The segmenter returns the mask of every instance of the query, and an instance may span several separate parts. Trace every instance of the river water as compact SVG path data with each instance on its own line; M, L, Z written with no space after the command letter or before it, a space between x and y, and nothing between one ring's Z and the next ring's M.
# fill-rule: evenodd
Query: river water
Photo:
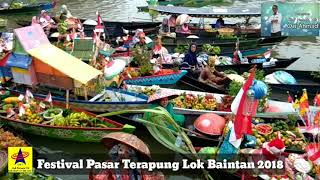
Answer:
M98 9L104 20L113 21L151 21L150 14L138 12L137 6L143 6L148 4L143 0L82 0L60 0L58 6L54 11L59 13L59 9L62 4L66 4L73 15L80 18L89 18L96 19L95 13ZM302 58L289 68L291 69L304 70L313 70L317 67L313 64L320 64L320 53L319 49L320 41L320 37L290 37L278 45L273 47L273 55L280 57L289 57L298 56ZM29 140L32 145L43 154L49 154L55 152L63 152L67 157L69 153L73 155L88 153L105 154L105 151L102 145L98 144L90 144L76 143L63 141L29 135L26 135L26 139ZM157 154L165 153L169 151L155 141L148 133L138 132L138 134L142 134L141 138L148 144L151 149L151 152ZM10 28L16 28L15 20L30 20L32 15L23 14L25 15L11 15L4 17L9 19ZM254 1L249 0L245 1L233 1L234 6L255 6L259 7L261 3L267 1ZM167 176L168 179L196 179L199 175L195 174L191 175L172 174ZM79 180L83 179L87 179L88 175L59 175L61 178L70 180L75 179ZM286 94L276 97L285 100L286 98ZM154 21L160 21L164 16L160 16ZM302 3L306 1L298 1Z

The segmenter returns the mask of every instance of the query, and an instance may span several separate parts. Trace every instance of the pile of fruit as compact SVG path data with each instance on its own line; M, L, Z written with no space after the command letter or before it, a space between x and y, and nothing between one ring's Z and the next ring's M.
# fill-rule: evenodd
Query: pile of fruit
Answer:
M129 88L128 86L128 90L134 92L144 94L148 96L152 95L153 94L160 89L160 86L154 85L153 86L133 87L130 86Z
M0 149L7 149L9 147L22 147L27 146L26 142L18 137L17 137L12 133L8 131L3 130L5 129L0 128Z
M198 96L191 94L183 94L173 100L174 104L175 107L182 108L192 109L201 110L216 110L217 106L216 100L214 96L212 95L200 96L199 94Z
M268 142L276 138L277 137L279 132L280 132L281 136L281 138L284 142L286 146L287 149L294 150L302 150L305 148L306 144L302 134L298 132L299 131L295 129L291 131L290 131L288 126L284 121L278 120L274 122L276 123L266 124L258 124L254 126L253 131L253 135L256 137L257 141L257 148L262 147L262 143ZM261 122L261 120L257 119L254 121Z
M38 114L34 112L36 111L31 110L31 108L27 108L29 109L26 109L25 114L21 116L20 120L23 120L27 122L35 124L39 124L43 122L43 118Z
M10 97L3 100L4 104L2 105L2 109L6 111L8 115L11 114L10 117L16 119L34 124L39 124L57 126L80 127L100 127L104 128L109 127L113 127L114 125L103 122L96 118L90 116L83 112L73 112L69 109L61 109L47 106L42 102L37 101L33 99L28 103L21 101L16 97ZM20 107L22 103L25 108L25 113L22 114L22 116L18 116Z
M80 127L90 127L94 126L92 119L86 114L82 112L81 113L75 112L73 112L68 115L69 116L64 117L61 115L55 116L51 121L50 125L59 126Z

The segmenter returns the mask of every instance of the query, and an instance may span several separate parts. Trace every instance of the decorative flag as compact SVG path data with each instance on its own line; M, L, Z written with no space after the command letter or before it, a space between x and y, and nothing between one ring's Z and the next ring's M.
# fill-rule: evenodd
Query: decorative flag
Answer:
M243 86L238 93L231 105L231 108L232 112L236 114L234 125L234 127L231 131L230 138L229 142L232 144L237 148L239 147L241 143L241 139L244 134L252 134L252 114L251 114L246 115L243 113L246 107L246 103L248 99L247 95L248 91L253 84L256 69L254 68L252 72L250 73L249 77Z
M271 57L271 50L268 51L264 53L264 57L267 59Z
M312 143L308 145L307 145L306 149L305 149L307 153L308 159L317 165L320 165L320 152L318 147L320 146L316 145L318 144Z
M293 107L295 110L299 108L299 98L298 100L297 96L295 96L295 102L293 103Z
M304 88L303 93L300 99L300 105L299 103L300 110L300 114L303 115L306 113L309 108L308 97L306 89L305 90Z
M23 105L20 105L19 108L19 115L20 117L25 114L25 109Z
M49 102L50 104L52 101L52 99L51 92L49 92L45 99L45 101Z
M288 90L287 92L288 96L288 100L286 100L290 103L294 103L293 99Z
M18 98L21 102L23 100L25 96L22 94L20 94Z
M309 109L309 105L307 91L306 89L303 89L303 93L300 99L299 107L300 109L300 114L303 118L304 119L307 126L311 125L309 121L310 121L309 115L310 115Z
M314 101L313 101L315 106L320 106L320 94L318 94L314 97Z
M98 11L96 12L97 16L97 26L96 26L94 31L96 32L100 32L103 33L104 31L103 21L102 20L100 15Z
M34 97L30 90L28 88L26 91L26 95L27 97L34 98Z

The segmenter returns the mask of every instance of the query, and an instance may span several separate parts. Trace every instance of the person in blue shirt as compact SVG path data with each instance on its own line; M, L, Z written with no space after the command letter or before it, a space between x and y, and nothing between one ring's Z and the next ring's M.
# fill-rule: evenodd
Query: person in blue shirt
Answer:
M225 24L222 16L220 16L216 22L215 27L216 28L221 28L225 26Z

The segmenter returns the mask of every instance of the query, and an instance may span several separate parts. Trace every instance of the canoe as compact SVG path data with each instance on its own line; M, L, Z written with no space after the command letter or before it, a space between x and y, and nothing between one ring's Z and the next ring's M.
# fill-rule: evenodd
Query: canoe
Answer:
M246 72L255 65L257 66L257 69L262 69L265 71L276 69L286 68L293 63L299 59L299 57L294 57L290 58L275 58L275 59L279 60L274 63L267 64L265 63L255 63L241 64L223 65L216 65L215 67L218 71L233 70L240 74Z
M42 10L47 10L51 9L56 5L52 2L47 2L49 3L40 3L33 5L28 5L21 7L23 8L15 9L0 9L0 14L8 14L15 13L13 14L20 13L37 12L40 12Z
M308 95L312 97L313 97L319 93L320 91L320 85L319 80L315 79L311 76L311 72L303 71L294 71L284 70L293 76L296 79L297 83L298 84L278 84L268 83L268 84L272 89L273 92L281 93L283 94L287 92L288 91L294 94L301 95L303 91L303 89L307 89Z
M261 56L270 49L267 47L258 47L260 48L251 49L241 50L242 55L245 56ZM234 50L227 52L223 52L219 55L221 56L224 56L233 57Z
M112 132L116 132L120 131L124 132L131 133L135 130L135 127L130 125L124 125L109 119L105 118L97 118L109 127L75 127L57 126L42 124L35 124L25 121L13 118L8 118L4 115L0 115L0 121L4 122L13 128L19 131L36 135L48 137L53 138L73 141L84 142L100 142L101 138L106 134ZM92 113L87 112L82 109L71 108L73 112L83 112L89 116L96 117L96 115ZM64 107L65 103L55 102L55 107Z
M259 39L255 39L253 40L245 40L239 41L240 44L239 49L242 50L257 48L261 40ZM221 43L211 43L211 45L215 46L219 46L221 50L221 53L227 52L234 51L236 42L223 42ZM188 44L186 43L179 44L173 43L163 43L163 46L166 47L169 52L174 52L174 49L179 46L188 46ZM199 50L201 51L202 45L206 44L208 43L199 43L201 44L197 44Z
M281 110L281 112L270 113L264 112L261 113L257 113L256 117L265 118L284 118L289 114L293 115L297 115L297 111L296 113L293 108L291 103L284 102L273 100L269 100L269 105L275 107L279 107ZM220 115L228 115L233 113L229 111L207 110L192 109L186 108L182 108L174 107L174 109L175 113L179 114L183 114L187 116L192 115L200 115L206 113L214 113ZM227 95L216 93L212 93L200 91L186 90L175 89L165 88L159 88L169 90L172 92L176 92L178 94L191 94L195 96L198 96L203 97L207 95L211 95L215 98L217 103L221 103L222 102L222 98ZM139 93L136 91L140 91L144 88L149 86L147 86L128 85L128 90L134 92ZM316 110L316 107L311 106L311 110Z
M147 101L148 97L134 93L119 89L110 88L106 88L103 92L97 95L91 99L86 101L87 100L82 100L70 99L70 105L74 107L83 109L88 111L97 112L101 112L114 111L126 109L142 109L148 107L148 105ZM52 95L52 99L57 102L63 103L67 101L66 100L65 97L58 96ZM45 98L47 94L40 94L34 93L33 96L41 98ZM24 93L25 91L23 90L21 91L14 91L20 93ZM106 101L106 97L110 97L112 99L107 100Z
M236 43L237 41L237 39L236 38L230 39L221 39L216 36L208 36L210 37L203 36L196 34L199 38L194 39L190 38L182 37L178 37L178 34L176 38L169 38L163 37L162 40L164 44L168 43L185 44L189 44L192 42L194 42L198 44L205 44L224 43ZM258 36L256 37L249 37L251 38L243 37L244 38L239 37L239 40L242 41L246 41L255 40L259 39L261 44L265 46L268 45L272 45L276 43L280 42L287 38L287 36L275 37L262 37Z
M139 85L167 85L174 84L187 74L187 71L185 70L181 70L175 71L168 69L164 69L166 70L160 70L163 72L160 74L148 76L138 77L129 79L125 79L126 84Z
M265 71L269 73L273 72L279 69L288 67L288 66L300 58L295 57L293 58L288 58L290 59L283 58L279 58L277 62L273 65L264 66L264 64L260 63L256 63L236 65L221 65L216 66L217 71L233 70L241 74L244 72L248 72L248 70L253 67L251 66L257 65L257 68ZM193 89L200 91L210 92L215 93L223 93L223 94L227 93L226 90L229 84L225 84L224 87L220 87L215 85L199 81L198 78L193 77L190 73L188 73L182 78L181 78L180 82L189 86ZM311 89L310 90L310 94L311 92L314 96L320 89L320 84L316 82L312 81L310 82L309 80L309 83L300 83L296 85L274 84L269 84L273 92L281 93L285 93L289 91L301 92L303 88ZM299 81L303 82L306 79L301 76L299 77L301 77ZM293 74L297 74L294 71Z
M185 76L180 79L180 82L188 86L192 89L196 90L197 91L207 92L216 93L220 93L224 94L228 93L226 91L227 85L226 85L222 87L211 84L210 84L203 82L199 81L198 78L193 77L190 73L187 73Z

